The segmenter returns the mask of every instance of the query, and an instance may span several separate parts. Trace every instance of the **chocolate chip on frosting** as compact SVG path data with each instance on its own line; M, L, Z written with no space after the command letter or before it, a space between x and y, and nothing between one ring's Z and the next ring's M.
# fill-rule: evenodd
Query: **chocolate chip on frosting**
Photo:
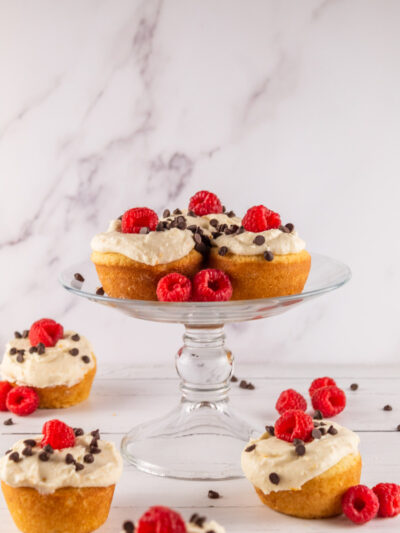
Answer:
M78 342L80 340L80 336L77 334L75 334L71 336L71 340L76 341L74 342Z
M300 456L304 456L306 452L306 449L304 444L297 444L295 447L295 451L296 455Z
M335 435L339 432L338 431L335 427L331 425L328 429L327 432L327 433L331 435Z
M264 244L265 242L265 237L261 235L257 235L254 239L253 242L254 244L259 245L259 246Z
M68 453L65 457L65 462L67 465L74 464L75 462L75 460L72 454L70 453Z
M245 452L253 452L251 451L255 450L256 446L256 444L252 444L245 448Z
M17 353L17 349L14 347L12 347L9 352L10 355L15 355Z
M10 460L16 463L20 462L22 460L18 452L13 452L9 454L9 460Z
M218 225L219 224L217 219L214 218L209 221L211 222L209 222L212 227L216 228Z
M45 345L43 343L39 343L37 346L37 352L39 355L43 355L45 352Z
M35 346L31 346L29 349L29 353L36 353L38 350L39 349Z
M320 439L322 435L320 429L314 428L316 429L313 429L311 434L314 439Z
M33 439L27 439L22 442L27 446L31 447L35 447L37 444L37 442Z
M228 252L228 248L225 246L223 246L218 249L218 255L223 256L225 256Z
M53 447L49 444L48 444L46 445L45 445L43 449L44 451L45 452L49 454L53 454L54 452L54 451Z
M50 457L49 454L44 451L40 453L38 457L40 458L38 459L44 462L45 462L49 461Z
M76 437L84 435L84 430L81 428L73 428L74 433Z
M282 225L279 227L279 231L280 230L285 233L290 233L290 231L287 226Z
M13 418L9 418L7 419L2 423L6 426L10 426L14 424L13 420L11 419Z
M280 478L278 474L274 472L269 475L269 478L272 484L278 485L280 481Z
M265 251L263 255L265 260L269 261L269 262L273 260L274 258L273 253L269 251Z
M29 330L24 330L22 333L22 337L24 338L28 338L29 334Z
M318 420L322 420L323 418L322 412L319 410L315 410L313 415L313 419Z
M23 363L25 359L24 360L24 355L20 353L19 352L16 358L16 361L20 363Z
M80 471L84 469L84 465L80 463L76 462L75 465L75 469L76 471Z
M93 454L90 453L85 455L83 461L84 459L84 462L89 464L94 462L94 458Z
M86 355L85 355L81 357L82 361L87 364L90 363L90 358Z
M268 425L264 427L266 428L265 429L267 433L271 436L275 436L275 433L274 426Z
M165 209L163 212L163 218L168 218L170 215L170 211L169 209Z
M33 454L35 453L32 451L32 447L28 446L27 446L23 449L22 454L27 457L34 455Z
M75 273L74 276L75 280L79 281L80 282L84 282L85 280L83 276L79 273Z
M19 331L15 331L14 333L14 337L17 339L21 339L22 337L22 335Z
M232 211L230 211L226 213L229 218L232 218L236 216L234 211L230 210Z
M92 436L96 438L96 439L100 439L100 430L98 429L91 431L90 434Z
M77 348L71 348L73 349L69 350L69 354L73 356L77 356L79 353L79 349Z
M182 214L181 210L177 208L177 210L176 208L173 212L174 215L178 215Z
M294 229L294 224L290 223L286 223L288 224L285 224L285 227L290 231L288 232L292 232Z

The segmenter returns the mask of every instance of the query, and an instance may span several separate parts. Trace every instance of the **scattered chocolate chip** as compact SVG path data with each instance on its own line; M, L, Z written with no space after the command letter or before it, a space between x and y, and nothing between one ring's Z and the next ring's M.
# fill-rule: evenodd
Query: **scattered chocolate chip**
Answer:
M245 380L241 380L239 386L240 388L250 390L254 390L255 388L255 387L252 383L248 382Z
M304 444L297 444L295 447L295 451L296 455L300 456L304 456L306 452L306 449Z
M129 520L123 523L123 530L127 533L132 533L135 531L135 527L133 522Z
M339 432L338 431L335 427L331 425L328 429L327 432L327 433L331 435L335 435Z
M18 339L21 339L22 337L21 333L17 331L14 332L14 337Z
M43 355L45 352L45 345L43 343L39 343L37 346L37 352L39 355Z
M27 446L23 449L22 454L23 455L27 457L32 456L33 454L32 448L29 446Z
M313 415L313 419L320 420L324 419L323 418L322 412L319 410L315 410Z
M99 295L104 295L105 293L104 289L102 288L104 287L100 287L96 289L96 294Z
M79 349L75 348L71 348L73 349L69 350L69 354L73 356L77 356L79 353Z
M79 273L75 273L74 276L75 279L80 282L84 282L85 281L83 276Z
M44 451L40 453L38 457L40 458L38 459L44 462L45 462L49 461L50 457L49 454Z
M269 251L265 251L263 255L265 260L269 261L269 262L273 260L274 258L273 253Z
M74 464L75 462L75 460L72 454L70 453L68 453L65 457L65 462L67 465Z
M294 229L294 224L290 223L286 223L288 224L285 224L285 227L290 231L288 232L292 232Z
M267 433L271 436L275 436L275 433L274 426L268 425L264 427L266 428L265 429Z
M265 243L265 237L261 235L257 235L253 240L253 243L260 246L261 245Z
M163 218L168 218L170 215L171 214L169 209L165 209L163 212Z
M253 384L249 382L248 383L246 389L249 390L254 390L255 388L254 384Z
M386 411L392 411L392 409L393 409L391 405L388 404L384 406L383 410Z
M13 418L9 418L7 419L2 423L6 426L10 426L15 424L14 423L12 419Z
M19 353L16 358L16 361L20 363L23 363L25 359L24 360L24 355L20 353Z
M256 444L253 444L251 445L246 448L245 447L245 452L251 452L256 448Z
M238 378L234 375L232 375L231 378L231 382L237 382L238 380Z
M9 352L10 355L15 355L17 353L17 349L14 347L12 347Z
M353 391L354 391L358 390L359 386L357 383L354 383L350 385L350 389Z
M228 248L225 246L223 246L218 249L218 255L223 256L225 256L228 252Z
M87 364L90 363L90 358L86 355L85 355L81 357L82 361Z
M279 228L279 230L280 230L285 233L290 233L290 230L286 227L288 226L283 226L282 224Z
M320 429L314 428L316 429L313 429L311 434L314 439L320 439L322 435Z
M45 445L43 449L44 451L45 452L49 454L53 454L54 452L54 451L53 447L49 444L48 444L46 445Z
M220 494L216 491L212 490L209 490L208 493L208 498L211 499L218 499L220 498Z
M27 439L22 442L27 446L31 447L31 448L36 446L37 444L37 442L35 440L31 439Z
M73 428L74 433L76 437L84 435L84 430L81 428Z
M80 463L76 462L75 465L75 469L76 471L80 471L84 469L84 465Z
M13 462L17 463L21 461L21 459L18 452L14 452L9 454L9 460L13 461Z
M75 341L76 342L80 340L80 336L77 334L73 334L75 335L71 336L71 340Z
M278 474L274 472L269 475L270 482L276 485L278 485L280 481L280 478Z
M29 349L29 353L36 353L38 350L39 349L35 346L31 346Z
M400 423L397 427L397 431L399 431L400 433Z
M89 464L94 462L94 457L93 455L89 453L84 456L84 462Z

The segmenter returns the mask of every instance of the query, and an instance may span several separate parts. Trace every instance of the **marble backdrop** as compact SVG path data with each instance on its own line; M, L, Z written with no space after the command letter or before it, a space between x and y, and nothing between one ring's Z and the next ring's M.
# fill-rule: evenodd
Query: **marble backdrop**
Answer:
M126 208L146 204L156 208L185 206L190 195L203 187L217 192L227 206L239 213L261 201L295 224L310 249L346 261L353 269L353 279L345 288L272 319L228 327L231 344L242 361L374 363L396 363L399 353L400 249L399 244L400 2L396 0L19 0L0 0L0 312L0 343L4 343L14 330L27 327L37 318L49 315L89 336L101 361L157 363L169 361L180 342L181 327L136 321L97 305L68 295L56 280L62 268L89 257L89 239Z

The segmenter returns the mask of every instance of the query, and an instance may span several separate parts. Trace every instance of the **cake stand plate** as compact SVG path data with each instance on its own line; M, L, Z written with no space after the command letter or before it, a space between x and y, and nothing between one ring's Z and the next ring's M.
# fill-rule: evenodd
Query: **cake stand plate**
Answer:
M351 270L342 263L322 255L312 254L312 266L305 290L300 294L274 298L221 302L191 302L173 303L150 301L117 299L95 293L99 283L95 269L90 261L75 265L63 271L59 279L63 287L74 294L116 309L132 317L157 322L179 323L185 325L184 343L175 356L176 368L180 378L181 403L168 414L135 427L122 440L121 449L126 460L141 470L156 475L184 479L215 480L242 477L239 458L244 443L260 433L234 413L229 405L229 392L234 360L232 352L225 347L224 324L266 318L283 313L297 305L338 288L345 284L351 277ZM83 283L76 280L73 275L78 272L86 278Z

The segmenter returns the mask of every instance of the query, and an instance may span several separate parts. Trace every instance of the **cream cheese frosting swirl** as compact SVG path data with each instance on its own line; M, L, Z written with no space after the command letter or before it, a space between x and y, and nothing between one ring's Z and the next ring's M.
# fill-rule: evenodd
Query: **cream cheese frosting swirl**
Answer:
M27 456L22 453L27 446L23 439L14 445L9 453L0 459L0 479L11 487L27 487L35 489L42 494L49 494L60 488L69 487L105 487L115 484L120 478L122 471L122 459L113 442L97 440L97 445L101 452L92 455L94 462L86 462L85 458L89 453L93 437L90 433L76 438L76 442L74 447L53 451L49 456L49 460L41 461L38 456L43 451L38 444L31 448L32 456ZM10 459L10 455L17 452L19 458L18 462ZM66 458L69 453L75 462L69 462ZM42 436L32 437L39 444ZM76 463L84 467L77 470Z
M241 460L242 469L247 479L257 488L266 494L279 491L300 489L307 481L321 474L336 464L343 458L349 454L358 455L359 436L352 431L333 422L327 420L323 421L327 430L331 425L336 430L336 434L327 433L320 438L305 444L306 452L304 456L296 456L294 444L270 436L267 432L258 439L250 441L242 453ZM279 475L279 484L273 484L269 477L272 472ZM246 448L254 443L255 447L252 451L246 452Z
M54 347L46 347L44 353L32 352L32 347L28 338L15 338L7 344L0 369L3 379L22 385L26 385L40 388L64 385L70 387L81 381L86 373L95 366L92 346L86 338L71 331L66 331L62 339L58 341Z
M276 255L294 254L300 252L305 249L305 242L300 238L295 230L287 233L277 229L271 229L258 233L246 232L229 235L223 234L215 239L213 244L219 248L226 247L229 252L238 255L259 255L268 251ZM260 237L261 244L257 244L253 241L258 237Z

